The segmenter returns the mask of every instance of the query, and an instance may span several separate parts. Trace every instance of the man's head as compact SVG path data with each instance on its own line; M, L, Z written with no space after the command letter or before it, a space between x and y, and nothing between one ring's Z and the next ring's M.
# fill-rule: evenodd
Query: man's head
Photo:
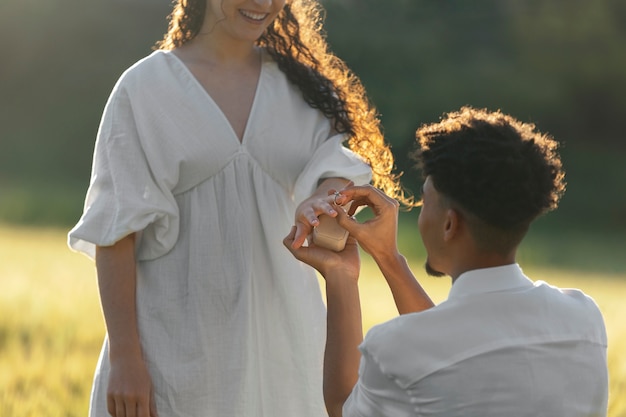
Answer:
M442 238L439 228L433 233L428 230L429 219L446 222L444 214L451 213L457 216L471 236L478 253L505 257L513 254L526 233L531 222L540 215L556 208L565 188L564 174L557 150L558 144L550 137L537 131L534 125L521 122L503 113L464 107L457 112L449 113L441 122L421 127L415 132L419 147L414 155L425 179L424 188L424 206L420 215L420 229L430 259L438 249L437 239ZM428 193L434 201L428 202Z

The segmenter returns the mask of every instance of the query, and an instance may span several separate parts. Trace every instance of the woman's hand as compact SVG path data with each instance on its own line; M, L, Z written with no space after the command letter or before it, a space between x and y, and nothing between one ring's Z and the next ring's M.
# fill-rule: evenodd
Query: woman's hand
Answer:
M96 263L100 296L107 329L109 357L111 368L109 375L107 398L107 409L112 417L157 417L157 412L153 401L152 382L143 358L137 322L136 285L135 234L130 234L113 245L104 247L98 246L96 250Z
M124 357L115 359L111 357L111 367L108 386L107 397L107 408L110 415L114 417L158 417L154 400L151 378L143 360L139 358Z
M307 238L312 232L314 227L319 226L319 221L318 216L324 214L333 217L337 217L337 212L333 204L333 196L328 196L322 197L314 195L302 202L298 207L296 211L295 232L293 242L294 249L302 246Z
M341 178L330 178L324 180L320 185L314 194L299 204L296 210L295 217L295 223L296 230L292 244L294 248L300 248L304 243L307 238L312 232L313 228L319 225L319 221L318 217L323 214L332 217L336 217L337 213L334 194L335 190L339 190L346 186L352 185L352 182Z

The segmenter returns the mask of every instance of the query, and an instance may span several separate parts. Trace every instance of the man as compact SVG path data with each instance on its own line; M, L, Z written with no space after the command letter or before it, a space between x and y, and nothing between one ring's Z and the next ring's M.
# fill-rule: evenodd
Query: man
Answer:
M605 328L600 311L592 299L576 289L563 290L526 278L516 261L516 251L534 218L557 207L566 185L555 140L536 131L534 125L521 123L508 115L465 107L437 123L420 128L417 132L419 147L415 155L425 178L418 226L427 254L426 271L433 276L450 275L453 283L448 299L435 307L415 279L396 245L398 203L372 187L348 187L329 199L340 205L353 200L349 213L338 210L337 221L352 235L344 251L336 253L311 245L303 248L293 244L293 230L283 243L297 258L317 268L326 280L328 324L324 371L324 395L330 416L481 416L605 416L607 411L608 383ZM390 287L401 316L372 328L363 341L358 289L359 257L356 242L376 260ZM370 206L376 217L361 224L350 217L358 206Z

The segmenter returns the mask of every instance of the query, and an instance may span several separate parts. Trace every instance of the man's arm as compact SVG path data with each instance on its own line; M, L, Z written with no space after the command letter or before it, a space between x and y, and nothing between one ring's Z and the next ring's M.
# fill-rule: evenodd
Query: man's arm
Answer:
M405 257L398 251L397 244L398 212L399 205L397 201L391 198L372 186L356 186L341 190L337 202L341 205L353 200L348 215L338 210L337 222L347 230L358 242L363 249L372 256L383 274L390 288L399 313L403 314L422 311L433 306L434 304L416 279L409 267ZM349 216L360 206L369 206L376 216L360 224Z
M327 313L327 336L324 360L324 400L330 417L341 417L343 405L357 382L360 359L360 354L358 347L363 340L361 314L358 285L360 262L357 244L354 239L349 239L344 250L340 253L314 246L294 248L295 226L283 242L289 251L298 259L316 268L326 280Z
M385 278L392 293L399 314L404 314L422 311L430 308L435 305L413 274L408 265L406 258L398 251L374 258Z
M358 347L363 340L361 311L357 280L338 276L340 272L336 271L326 276L327 318L327 338L324 359L324 397L327 409L330 417L341 417L343 405L357 383L360 358Z

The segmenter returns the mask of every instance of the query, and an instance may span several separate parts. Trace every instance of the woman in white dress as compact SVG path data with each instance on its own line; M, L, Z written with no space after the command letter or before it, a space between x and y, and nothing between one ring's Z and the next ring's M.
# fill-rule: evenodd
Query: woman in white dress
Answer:
M392 195L399 192L389 148L384 143L374 109L369 105L359 80L330 52L320 31L319 4L313 0L179 0L171 14L169 31L153 53L129 68L118 80L105 107L96 142L91 181L81 219L69 234L70 247L95 259L107 334L94 380L90 416L233 417L325 417L322 395L322 365L325 336L325 309L314 270L294 259L280 242L293 223L297 225L296 245L302 245L322 214L335 216L328 191L341 188L350 180L357 184L372 182Z

